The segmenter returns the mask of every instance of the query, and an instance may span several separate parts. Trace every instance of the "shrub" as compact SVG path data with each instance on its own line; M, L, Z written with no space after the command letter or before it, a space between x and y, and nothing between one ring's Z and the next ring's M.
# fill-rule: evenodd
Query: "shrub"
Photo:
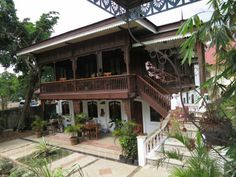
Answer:
M137 139L136 137L137 135L135 131L134 132L136 124L134 122L128 121L124 121L120 124L121 126L114 131L113 134L114 135L119 138L119 142L122 148L122 152L125 157L128 158L137 159Z

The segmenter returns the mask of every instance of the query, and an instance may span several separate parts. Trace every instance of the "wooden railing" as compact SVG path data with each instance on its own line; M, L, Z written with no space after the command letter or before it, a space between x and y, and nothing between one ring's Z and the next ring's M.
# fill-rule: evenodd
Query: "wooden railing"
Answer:
M143 78L151 85L157 89L162 93L166 95L167 96L171 95L170 94L166 89L159 84L154 80L148 76L146 75L144 75Z
M89 78L72 80L62 81L58 81L47 83L45 83L41 84L41 93L52 93L71 92L77 92L94 91L98 91L119 90L125 90L134 91L135 87L135 80L136 76L134 75L114 75L116 76L97 77L93 78Z
M153 149L159 147L157 146L161 145L165 138L165 135L168 130L168 126L171 119L171 115L169 113L168 115L161 123L161 127L159 128L149 135L147 137L144 143L145 143L146 154L150 153Z
M56 93L69 92L73 92L75 89L75 81L73 80L68 80L64 81L57 81L53 82L43 83L40 85L40 93Z
M137 84L138 92L140 95L143 94L147 95L150 99L155 101L155 103L161 106L161 108L165 110L167 114L167 112L170 110L171 104L170 99L164 95L155 88L141 77L139 76L137 76Z

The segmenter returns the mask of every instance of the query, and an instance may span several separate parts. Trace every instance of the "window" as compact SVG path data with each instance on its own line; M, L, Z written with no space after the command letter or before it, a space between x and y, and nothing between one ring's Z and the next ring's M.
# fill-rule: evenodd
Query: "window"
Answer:
M65 101L63 102L62 103L62 115L69 115L70 113L69 106L69 102Z
M98 117L97 104L98 103L94 101L90 101L87 103L88 107L88 115L91 119L92 118Z
M109 115L111 120L117 120L115 119L121 120L121 106L120 102L116 101L113 101L109 102Z
M150 116L151 122L160 122L160 118L163 117L151 107L150 108Z

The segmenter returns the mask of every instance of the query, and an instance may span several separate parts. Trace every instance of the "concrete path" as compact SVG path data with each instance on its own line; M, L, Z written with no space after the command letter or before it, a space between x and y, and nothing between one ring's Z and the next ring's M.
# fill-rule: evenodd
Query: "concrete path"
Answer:
M168 177L168 172L166 169L162 168L157 169L157 168L150 166L140 167L132 165L125 164L119 162L114 159L113 160L109 160L105 158L101 158L100 156L83 153L79 153L74 151L74 148L79 148L68 145L66 145L68 150L71 146L74 153L61 159L55 161L48 165L51 169L61 168L69 170L72 166L76 164L80 166L87 177ZM0 143L0 156L6 157L15 160L20 157L27 155L35 151L35 146L37 142L35 143L28 140L16 139L8 142ZM85 143L80 149L87 148L86 151L90 145ZM105 154L106 148L100 147ZM108 150L108 156L111 154ZM60 142L57 146L61 146ZM79 175L74 174L75 177ZM96 146L93 148L98 149ZM97 143L96 141L92 143ZM115 148L115 146L113 150L117 148ZM32 136L31 139L32 141ZM109 146L108 149L109 150Z

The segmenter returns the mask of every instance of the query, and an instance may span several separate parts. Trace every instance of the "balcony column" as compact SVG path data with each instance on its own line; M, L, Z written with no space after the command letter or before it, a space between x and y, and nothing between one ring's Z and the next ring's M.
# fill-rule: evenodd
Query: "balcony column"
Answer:
M124 54L124 60L126 64L126 68L127 74L130 74L130 66L129 68L130 62L130 52L129 47L130 49L129 45L127 46L125 46L123 50Z
M197 42L196 46L198 61L199 68L200 84L201 86L206 80L206 75L205 60L205 56L204 47L202 43L201 42ZM205 90L206 89L201 89L201 91L200 91L202 95L204 94Z
M46 100L41 100L41 106L42 112L41 116L44 118L45 118L45 104Z
M71 58L72 63L73 77L73 79L76 79L76 75L77 65L77 58L73 58L72 60Z
M100 72L99 69L102 69L102 73L103 71L102 57L102 51L98 51L96 54L97 58L97 72L99 73Z
M130 48L128 44L127 47L126 45L123 49L124 55L124 60L126 64L126 67L127 75L130 75L130 66L129 68L130 62L130 49L129 51ZM128 83L128 89L130 93L131 90L131 84L130 79L129 77L127 81Z
M56 71L56 62L54 60L53 65L53 70L55 78L55 82L57 80Z
M79 100L73 100L73 102L74 114L78 114L82 112L81 108L80 110L80 105L81 101Z
M128 100L123 100L125 113L126 113L127 117L128 120L132 120L133 110L133 100L131 99L126 99Z

